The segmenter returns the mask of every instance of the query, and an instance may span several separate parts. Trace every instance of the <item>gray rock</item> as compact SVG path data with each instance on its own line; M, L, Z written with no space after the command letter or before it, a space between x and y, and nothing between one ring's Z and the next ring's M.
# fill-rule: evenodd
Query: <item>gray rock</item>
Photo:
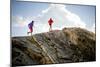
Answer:
M96 48L95 33L88 31L84 29L78 28L65 28L62 30L54 30L50 32L44 33L36 34L32 36L18 37L12 37L12 65L15 66L30 65L34 65L49 64L66 63L78 62L82 62L95 61L96 59Z

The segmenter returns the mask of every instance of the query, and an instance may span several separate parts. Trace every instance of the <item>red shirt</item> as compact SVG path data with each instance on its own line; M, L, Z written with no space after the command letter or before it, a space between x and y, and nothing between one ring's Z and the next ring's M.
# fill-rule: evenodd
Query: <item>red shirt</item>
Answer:
M52 25L53 21L51 17L48 21L49 25Z

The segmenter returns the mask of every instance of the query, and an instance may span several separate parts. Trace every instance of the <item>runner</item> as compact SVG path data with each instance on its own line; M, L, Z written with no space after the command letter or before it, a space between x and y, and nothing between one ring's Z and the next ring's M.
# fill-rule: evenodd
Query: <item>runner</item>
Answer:
M48 21L49 25L50 26L49 31L52 31L52 25L53 21L51 17Z
M27 34L31 33L32 36L33 29L34 21L32 21L32 22L28 24L29 30L31 31L27 32Z

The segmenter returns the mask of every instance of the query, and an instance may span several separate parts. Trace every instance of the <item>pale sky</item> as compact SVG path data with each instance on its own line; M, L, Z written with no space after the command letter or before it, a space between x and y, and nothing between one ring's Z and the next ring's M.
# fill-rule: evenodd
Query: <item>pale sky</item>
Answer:
M87 29L87 30L95 32L95 22L96 24L95 20L96 16L95 15L96 8L95 6L81 5L76 5L60 4L45 3L31 2L21 2L17 1L17 2L14 0L10 0L12 1L11 6L11 20L12 18L11 24L12 32L11 30L12 36L27 36L28 28L28 23L30 23L33 19L35 22L34 21L33 34L39 33L46 32L50 29L49 28L48 22L49 18L53 18L54 22L53 25L53 29L60 29L60 30L65 27L79 27Z

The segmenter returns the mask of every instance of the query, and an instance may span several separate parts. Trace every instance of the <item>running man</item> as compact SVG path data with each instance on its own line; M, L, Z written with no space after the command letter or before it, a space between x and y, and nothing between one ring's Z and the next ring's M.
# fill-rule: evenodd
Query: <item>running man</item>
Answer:
M31 33L32 36L33 29L34 21L32 21L32 22L28 24L29 30L31 31L27 32L27 34Z
M48 21L49 25L50 26L49 31L52 31L52 25L53 21L51 17Z

